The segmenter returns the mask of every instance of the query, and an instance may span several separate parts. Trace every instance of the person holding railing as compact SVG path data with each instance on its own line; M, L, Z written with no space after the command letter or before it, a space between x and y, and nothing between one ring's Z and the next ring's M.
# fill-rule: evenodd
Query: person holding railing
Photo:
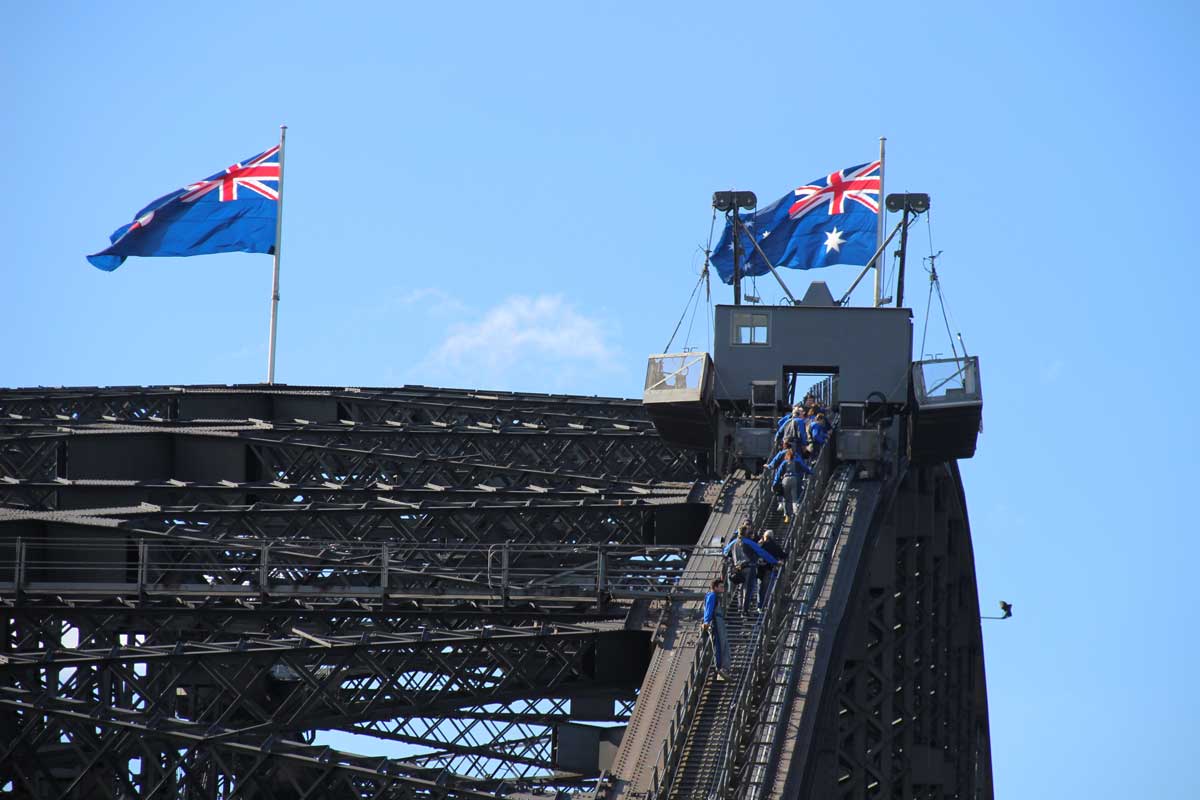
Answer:
M796 449L792 447L787 447L775 455L767 464L765 468L775 470L772 482L772 489L781 494L784 508L784 524L789 523L794 512L794 508L802 480L801 473L812 474L812 470L803 458L798 457Z
M783 563L787 558L787 552L773 539L773 530L766 530L763 534L762 539L759 544L762 550L769 555L775 558L777 563L773 565L763 562L758 569L758 606L760 610L764 609L774 581Z
M791 414L781 418L777 425L775 440L777 448L791 447L798 451L807 444L807 427L805 406L798 404L793 407Z
M820 449L829 439L830 427L823 412L817 412L810 422L808 429L808 437L811 444L811 455L814 456L818 454Z
M710 590L705 596L702 623L702 629L708 633L712 641L718 681L724 681L728 679L727 670L730 658L728 638L724 618L724 608L721 598L725 591L725 581L721 578L714 578L710 584Z
M776 425L777 433L792 417L795 411L799 410L803 410L805 404L797 403L788 412L777 421Z
M740 526L734 539L723 550L724 554L732 559L734 571L732 581L742 585L742 613L748 616L751 612L755 596L759 562L764 562L774 566L776 559L761 548L754 539L748 521Z

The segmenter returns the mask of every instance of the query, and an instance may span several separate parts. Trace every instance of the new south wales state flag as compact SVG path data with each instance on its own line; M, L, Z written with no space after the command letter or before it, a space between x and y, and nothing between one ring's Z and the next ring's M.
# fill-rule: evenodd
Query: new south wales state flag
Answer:
M807 269L843 264L865 266L876 250L880 205L880 161L839 170L799 188L769 206L739 215L746 229L741 232L741 270L743 277L767 274L769 269L750 240L750 235L775 267ZM727 221L723 234L711 256L711 261L723 282L733 283L733 225Z

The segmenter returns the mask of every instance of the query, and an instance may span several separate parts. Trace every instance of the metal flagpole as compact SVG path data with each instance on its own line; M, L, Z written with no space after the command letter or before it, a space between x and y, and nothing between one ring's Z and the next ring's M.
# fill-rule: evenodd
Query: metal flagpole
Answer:
M848 304L851 295L861 281L872 268L873 262L882 255L884 249L900 229L902 223L898 223L897 225L887 237L879 246L874 255L862 269L850 287L838 302L837 305L844 306Z
M884 189L885 165L885 149L886 137L880 137L879 144L880 177L879 198L879 208L877 224L877 248L880 252L876 257L874 281L874 307L880 307L882 289L882 279L881 264L885 227L885 216L886 210Z
M268 384L274 384L278 301L280 300L279 289L282 219L283 211L284 169L284 151L287 127L281 124L280 129L279 162L278 199L273 270L273 281L270 320L268 366Z

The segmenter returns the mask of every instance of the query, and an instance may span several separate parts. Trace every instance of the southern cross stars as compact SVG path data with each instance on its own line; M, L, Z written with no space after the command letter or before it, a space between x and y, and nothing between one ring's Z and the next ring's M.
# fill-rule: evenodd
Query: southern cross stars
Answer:
M842 235L844 233L835 226L831 231L825 234L826 240L824 244L826 253L833 251L840 252L840 246L846 242Z

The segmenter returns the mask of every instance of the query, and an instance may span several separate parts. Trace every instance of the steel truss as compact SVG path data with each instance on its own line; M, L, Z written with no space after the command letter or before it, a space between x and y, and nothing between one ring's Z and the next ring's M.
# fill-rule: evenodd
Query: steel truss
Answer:
M639 400L530 393L489 392L417 386L393 388L349 388L243 385L176 387L113 387L0 390L0 418L84 422L100 421L121 422L211 419L293 419L287 412L303 412L308 419L341 420L369 423L403 422L456 424L479 423L500 425L512 423L590 425L621 424L647 430L652 428Z
M85 719L88 727L107 722L152 733L168 731L214 740L267 745L270 737L305 738L312 728L346 728L412 744L440 747L441 759L492 760L495 778L549 770L551 729L537 716L524 723L488 717L488 710L518 701L529 711L531 698L547 698L551 704L566 690L573 695L632 693L638 675L602 666L629 645L630 634L617 626L541 626L531 629L424 630L401 634L317 635L294 627L283 636L265 632L235 641L144 645L137 634L118 634L109 648L12 653L0 670L5 686L0 698L18 711L6 720L10 745L0 756L30 792L55 776L45 746L64 736L78 742L71 720ZM87 757L119 762L139 757L134 739L100 734ZM494 737L482 746L477 737Z
M110 478L111 474L81 474L70 471L77 440L104 436L104 443L86 442L93 449L104 446L115 460L132 449L130 443L149 444L161 454L175 454L188 449L216 451L225 462L252 473L251 479L265 478L288 483L323 482L357 486L382 484L405 489L429 485L458 486L492 485L498 487L537 485L560 486L595 481L598 485L686 480L696 475L695 455L667 446L649 432L627 432L522 430L516 431L407 430L362 432L349 430L277 430L266 427L206 429L202 430L178 428L144 431L128 425L108 430L78 426L66 431L0 435L0 470L11 476L46 480L56 478ZM186 474L163 477L191 477Z
M500 614L507 604L562 600L603 604L615 599L698 599L706 588L694 578L685 579L684 566L694 552L719 558L716 547L656 547L603 544L504 544L483 546L295 541L266 539L213 541L203 537L163 536L156 539L139 538L134 549L126 537L104 540L58 537L37 544L33 554L24 539L17 539L0 563L1 587L20 600L32 596L79 599L118 596L202 601L216 597L284 601L420 601L431 598L490 605ZM78 561L80 552L89 553L89 561Z
M414 504L390 500L351 504L322 502L283 504L168 506L149 505L50 512L0 512L0 522L55 522L118 528L132 535L166 535L212 542L244 538L277 541L357 542L366 541L423 544L431 548L468 544L569 542L574 543L650 543L656 505L642 501L609 501L586 498L573 502L446 502L428 501Z
M907 798L991 797L993 792L982 640L970 531L956 463L910 468L893 504L880 521L871 562L857 589L847 644L833 684L833 694L823 699L816 741L829 743L818 752L808 786L814 796L848 798L879 796Z
M29 797L491 797L523 788L586 786L598 770L560 767L558 728L581 718L616 724L627 720L650 646L642 623L675 593L687 549L651 547L663 517L698 495L704 459L659 441L636 400L412 388L371 390L292 387L132 387L0 391L0 607L4 608L0 700L0 782ZM343 730L394 743L403 757L370 760L313 743L318 730Z
M167 480L148 481L58 478L47 480L30 480L8 476L0 478L0 506L41 511L85 508L94 509L109 505L129 505L144 502L159 506L183 507L200 506L237 506L264 503L288 506L309 503L333 503L355 505L379 500L415 508L470 507L486 513L492 506L538 507L553 503L584 504L603 502L622 504L682 503L692 493L692 484L661 482L649 487L637 484L614 484L599 489L588 486L528 487L429 486L400 488L383 484L347 486L330 482L306 483L286 483L279 481L206 482ZM127 498L128 502L114 502L114 498Z

